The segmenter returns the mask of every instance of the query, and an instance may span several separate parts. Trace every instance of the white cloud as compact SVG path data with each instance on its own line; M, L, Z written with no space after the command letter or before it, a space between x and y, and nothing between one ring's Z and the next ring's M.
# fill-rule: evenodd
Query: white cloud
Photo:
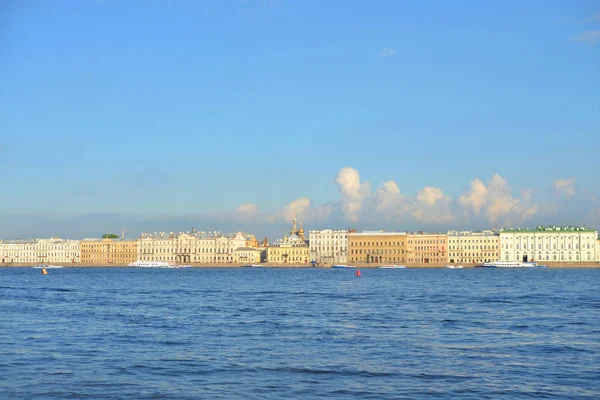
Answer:
M413 205L412 215L417 221L422 222L438 224L446 223L454 220L455 218L451 209L452 199L444 193L441 189L429 186L424 188L417 194L416 201Z
M586 31L576 36L572 36L571 39L572 40L580 42L583 42L591 44L595 44L600 41L600 31Z
M487 222L493 225L500 223L509 223L521 222L525 219L535 215L540 208L536 205L530 205L532 194L530 190L525 189L521 189L521 199L512 196L512 190L506 179L498 174L494 174L486 186L481 180L477 179L473 180L468 191L459 197L459 203L463 208L464 214L468 219L472 212L473 216L478 216L483 212L483 216L487 217Z
M440 199L445 198L442 190L438 188L432 187L426 187L420 191L417 196L417 200L431 207Z
M392 56L398 52L395 49L391 48L384 48L378 52L379 56L386 57Z
M270 223L276 223L291 222L293 218L294 218L305 223L316 222L326 220L330 215L332 211L332 205L325 205L314 208L311 200L305 197L301 197L291 202L283 208L270 215L266 216L266 221Z
M379 213L392 212L397 208L397 206L403 202L404 198L397 185L392 179L383 183L376 191L373 196L373 204L375 211Z
M338 173L336 179L341 196L341 204L343 213L349 221L356 222L360 219L360 215L364 199L370 194L370 187L368 183L361 184L360 180L360 176L357 170L351 167L344 167Z
M567 197L571 197L575 196L576 192L574 188L576 178L572 177L571 178L554 180L553 183L555 194L560 195L564 195Z
M248 203L240 205L236 211L240 213L253 214L257 214L258 212L258 206L254 204L251 203Z
M477 179L471 182L471 188L469 192L460 196L459 201L460 204L467 207L470 207L476 215L479 215L482 209L485 205L487 201L488 191L486 187L481 180Z

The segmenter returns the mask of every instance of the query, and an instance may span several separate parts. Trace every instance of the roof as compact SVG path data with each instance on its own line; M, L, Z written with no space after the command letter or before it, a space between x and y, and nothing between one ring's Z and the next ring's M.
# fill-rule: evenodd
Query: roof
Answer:
M408 234L405 232L396 232L374 231L364 231L362 232L358 232L348 233L348 237L373 236L404 236Z
M109 243L130 242L136 242L139 240L135 239L125 238L103 238L105 239L99 238L88 238L81 240L81 243Z
M589 232L597 232L594 230L586 227L580 226L538 226L535 228L519 228L501 229L499 233L526 233L530 232L539 233L545 233L568 232L572 233Z
M238 248L237 248L233 251L261 251L260 249L251 247L240 247Z

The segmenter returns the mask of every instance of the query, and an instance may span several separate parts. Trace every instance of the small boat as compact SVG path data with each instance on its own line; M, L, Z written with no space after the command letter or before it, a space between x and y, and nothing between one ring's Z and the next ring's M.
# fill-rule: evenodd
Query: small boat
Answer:
M59 265L45 265L39 264L41 265L35 265L34 268L39 269L44 269L44 268L48 269L63 268L63 266Z
M262 265L258 264L249 264L247 265L242 265L243 268L251 268L262 267Z
M337 265L333 265L332 268L355 268L357 267L350 265L341 264Z
M404 269L407 267L403 265L382 265L378 267L382 269Z
M443 268L456 269L461 269L464 267L461 265L456 266L454 265L447 265Z
M193 266L189 265L179 265L176 267L181 268L190 268Z
M139 260L128 264L129 267L155 268L176 268L179 267L175 264L167 262L161 261L143 261Z

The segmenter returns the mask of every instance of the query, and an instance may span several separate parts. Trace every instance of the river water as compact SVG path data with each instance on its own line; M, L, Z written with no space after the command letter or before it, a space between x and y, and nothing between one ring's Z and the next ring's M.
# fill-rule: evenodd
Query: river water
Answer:
M243 268L235 269L150 269L80 268L50 269L48 276L33 268L0 268L0 399L56 399L75 398L112 399L283 399L540 399L599 399L600 391L600 269L462 269L364 269L360 278L352 270Z

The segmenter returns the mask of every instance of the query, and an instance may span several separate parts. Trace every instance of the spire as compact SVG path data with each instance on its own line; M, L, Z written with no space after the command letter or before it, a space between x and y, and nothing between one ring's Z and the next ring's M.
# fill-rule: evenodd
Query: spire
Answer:
M294 215L293 221L292 230L291 228L290 235L296 234L297 232L296 218Z

